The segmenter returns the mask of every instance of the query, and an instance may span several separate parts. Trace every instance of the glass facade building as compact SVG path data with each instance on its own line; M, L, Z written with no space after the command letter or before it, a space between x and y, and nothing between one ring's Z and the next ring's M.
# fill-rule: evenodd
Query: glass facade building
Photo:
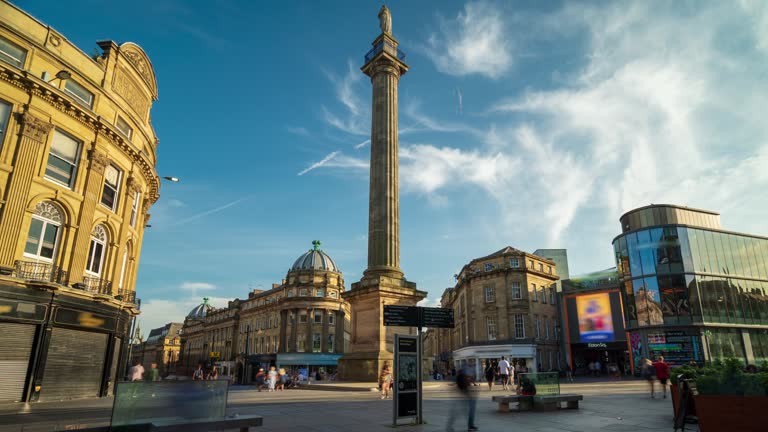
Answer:
M653 205L631 211L621 218L623 233L614 239L613 244L621 284L625 319L630 336L635 366L644 357L663 355L674 364L693 360L699 362L735 356L752 365L768 361L768 238L720 230L719 214L707 211L666 205Z

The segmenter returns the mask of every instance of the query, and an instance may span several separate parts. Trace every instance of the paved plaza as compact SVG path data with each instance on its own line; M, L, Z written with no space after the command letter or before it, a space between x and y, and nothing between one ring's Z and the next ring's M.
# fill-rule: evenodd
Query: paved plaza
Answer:
M672 407L669 399L649 399L644 381L586 382L561 385L561 392L584 394L584 399L579 410L564 410L553 412L522 412L498 413L490 395L505 394L499 389L490 393L486 387L480 387L477 411L477 426L484 431L509 431L514 430L548 432L591 431L640 432L672 430ZM355 432L392 431L392 401L379 399L377 393L365 390L363 384L358 391L352 386L329 391L307 390L291 390L279 393L257 392L251 387L233 387L230 392L228 414L264 416L264 426L251 430L262 432L287 431L324 431ZM108 424L112 399L91 400L27 405L0 405L0 432L31 432L73 429ZM450 411L456 404L454 389L446 383L427 383L424 400L424 417L427 424L416 426L405 425L397 428L402 431L443 431ZM455 431L465 430L465 416L462 422L457 421ZM689 430L698 431L694 424Z

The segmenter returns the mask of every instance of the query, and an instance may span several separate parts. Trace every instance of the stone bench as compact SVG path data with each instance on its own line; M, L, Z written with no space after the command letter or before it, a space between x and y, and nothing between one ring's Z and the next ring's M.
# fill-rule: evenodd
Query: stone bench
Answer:
M517 411L542 410L550 410L563 408L562 403L565 403L565 409L578 409L579 400L583 400L583 395L567 394L560 395L534 396L515 395L495 396L491 397L493 401L499 404L498 412L510 412L509 403L518 403Z
M262 416L233 416L229 417L208 419L178 419L156 420L146 423L117 426L108 426L80 429L80 431L89 432L205 432L232 429L237 429L241 432L248 432L250 427L255 427L262 426L263 420Z

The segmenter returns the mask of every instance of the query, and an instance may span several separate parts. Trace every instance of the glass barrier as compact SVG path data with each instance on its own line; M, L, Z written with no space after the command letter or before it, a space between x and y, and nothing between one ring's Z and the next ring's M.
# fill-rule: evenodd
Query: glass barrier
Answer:
M519 383L518 387L522 394L533 394L537 396L541 396L560 395L559 378L559 374L556 372L543 372L541 373L524 373L518 374Z
M211 380L209 381L169 381L147 382L143 381L129 382L119 382L116 386L112 415L112 426L120 426L142 424L160 421L213 419L225 417L229 380Z

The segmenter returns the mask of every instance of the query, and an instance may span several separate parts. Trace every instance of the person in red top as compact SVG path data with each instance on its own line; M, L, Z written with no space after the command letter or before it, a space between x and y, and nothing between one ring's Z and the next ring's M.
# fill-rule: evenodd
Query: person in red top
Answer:
M669 378L670 368L668 364L664 362L664 356L659 356L657 360L653 365L656 372L656 376L660 381L663 393L663 397L666 398L667 381Z

